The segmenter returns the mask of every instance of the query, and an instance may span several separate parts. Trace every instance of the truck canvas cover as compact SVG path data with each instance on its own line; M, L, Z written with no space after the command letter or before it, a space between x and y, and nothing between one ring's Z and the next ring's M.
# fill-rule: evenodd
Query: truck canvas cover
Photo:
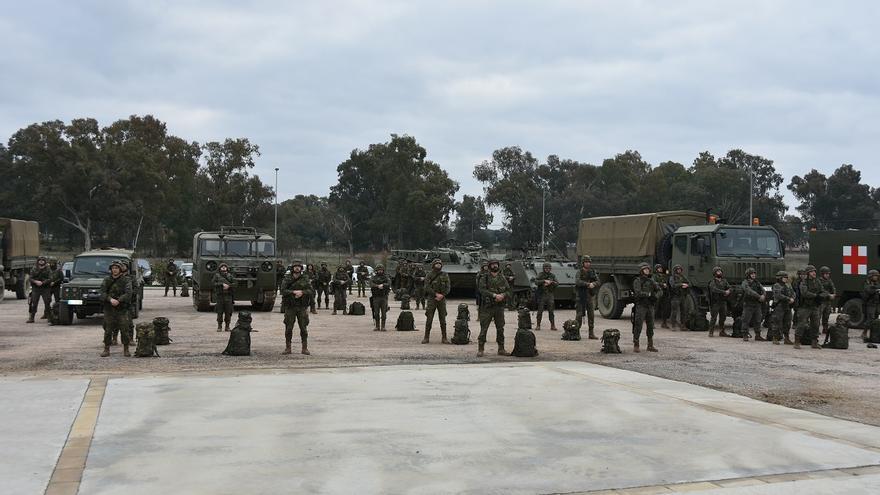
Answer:
M7 258L29 257L36 258L39 254L39 228L37 222L0 218L0 230L5 230L4 239L6 254Z
M659 241L667 234L682 226L699 225L706 225L706 215L700 212L683 210L629 215L586 218L581 220L577 245L578 255L625 257L638 257L653 256Z

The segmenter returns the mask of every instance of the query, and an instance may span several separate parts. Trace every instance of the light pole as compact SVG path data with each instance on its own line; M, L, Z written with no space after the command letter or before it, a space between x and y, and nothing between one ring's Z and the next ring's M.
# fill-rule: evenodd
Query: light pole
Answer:
M754 171L752 167L749 168L750 178L749 203L749 217L747 223L748 225L752 225L754 216L753 215L753 205L754 187L753 182L754 184Z
M273 170L275 170L275 177L274 200L275 205L274 208L274 238L277 245L278 242L277 226L278 220L278 174L279 168L277 167Z
M541 242L541 257L543 258L544 254L545 238L545 206L546 188L542 188L542 219Z

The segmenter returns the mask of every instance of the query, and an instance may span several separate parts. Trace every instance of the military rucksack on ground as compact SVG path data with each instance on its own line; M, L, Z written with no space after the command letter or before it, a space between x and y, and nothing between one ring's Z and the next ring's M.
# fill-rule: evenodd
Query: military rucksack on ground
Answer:
M622 352L619 346L620 334L619 330L615 329L607 329L603 331L601 342L602 344L601 353L620 353Z
M403 294L402 294L400 298L401 304L400 309L405 310L410 310L411 308L410 304L411 298L410 294L405 293Z
M243 311L239 313L237 321L234 327L230 332L228 343L222 354L230 356L249 356L251 353L251 333L253 330L251 325L252 319L251 312Z
M470 332L467 320L463 319L456 319L454 326L454 332L451 340L452 344L461 345L465 345L470 343Z
M868 324L868 332L867 339L869 343L880 343L880 319L875 319Z
M137 341L137 346L134 355L137 357L148 357L159 356L155 342L155 336L154 325L148 322L137 323L136 329Z
M470 314L469 310L468 305L464 303L459 303L457 310L458 311L456 319L461 320L470 321Z
M849 345L849 327L838 323L835 323L828 328L828 335L827 342L823 344L822 348L839 349L848 349Z
M532 329L532 323L530 311L525 307L520 307L517 312L517 329Z
M684 319L685 329L692 331L708 331L710 324L709 320L704 313L692 312Z
M576 320L568 320L563 323L563 333L561 339L568 341L581 341L580 329L578 325Z
M401 311L398 317L397 322L395 327L397 331L415 331L414 320L413 315L411 311Z
M180 292L181 297L189 297L190 295L189 290L189 286L187 281L184 277L182 284L181 282L181 294Z
M515 338L514 347L511 353L512 356L521 357L534 357L538 355L538 352L536 348L536 338L534 333L532 330L520 328L516 331Z
M365 306L361 302L355 301L350 304L348 312L349 315L361 316L366 314Z
M736 338L743 338L744 334L742 326L742 321L741 317L736 317L733 322L732 327L731 337Z
M164 317L155 317L152 323L154 328L155 338L155 345L169 345L172 341L169 335L170 328L168 319Z

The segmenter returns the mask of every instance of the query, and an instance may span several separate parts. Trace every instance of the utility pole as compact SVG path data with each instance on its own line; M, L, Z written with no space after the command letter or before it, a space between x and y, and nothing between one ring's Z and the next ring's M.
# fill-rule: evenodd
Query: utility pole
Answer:
M546 189L542 187L542 219L541 242L541 253L542 259L544 255L545 237L545 205Z
M277 166L275 169L275 177L274 200L274 237L277 247L278 239L277 227L278 221L278 173L279 169ZM276 251L277 254L277 248Z
M754 185L754 171L753 167L749 167L750 178L749 201L749 217L747 223L748 225L752 225L754 216L753 215L753 207Z

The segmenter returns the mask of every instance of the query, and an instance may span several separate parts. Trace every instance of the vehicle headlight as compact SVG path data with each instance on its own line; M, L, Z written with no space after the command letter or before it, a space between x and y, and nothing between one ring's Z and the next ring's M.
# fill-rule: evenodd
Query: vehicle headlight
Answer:
M216 261L208 261L205 265L205 269L209 272L213 272L217 269L218 265Z
M261 269L266 272L270 272L273 268L273 264L269 261L264 261L261 265Z

